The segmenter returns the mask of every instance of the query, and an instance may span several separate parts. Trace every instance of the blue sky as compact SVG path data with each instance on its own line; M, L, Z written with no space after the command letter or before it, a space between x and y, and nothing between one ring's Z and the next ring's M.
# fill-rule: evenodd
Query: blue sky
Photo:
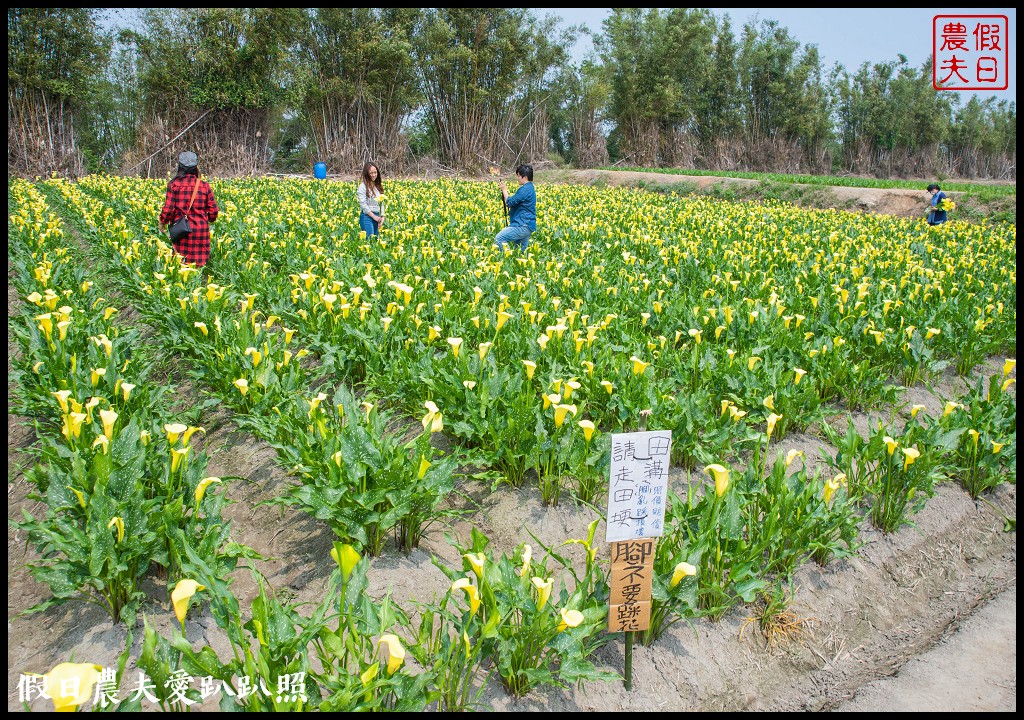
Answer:
M720 16L727 13L731 19L734 33L738 35L746 22L756 18L777 20L802 44L816 44L824 66L827 70L837 61L853 72L864 62L895 61L899 53L906 55L911 65L918 67L926 61L932 51L932 20L935 15L963 14L1006 15L1009 21L1009 89L1002 91L977 93L982 98L992 97L1016 101L1016 10L1012 8L962 8L827 8L805 9L783 8L716 8L711 11ZM585 24L596 34L600 32L602 20L610 14L610 8L545 8L540 14L550 13L562 17L566 24ZM594 47L590 38L582 38L572 50L573 59L580 60ZM958 91L965 102L973 93Z

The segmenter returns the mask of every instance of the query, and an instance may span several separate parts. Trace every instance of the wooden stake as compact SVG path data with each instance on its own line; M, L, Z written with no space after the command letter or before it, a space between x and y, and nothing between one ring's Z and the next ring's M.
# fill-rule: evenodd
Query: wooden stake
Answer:
M625 633L625 662L624 685L627 691L632 691L632 660L633 640L634 632L630 631Z

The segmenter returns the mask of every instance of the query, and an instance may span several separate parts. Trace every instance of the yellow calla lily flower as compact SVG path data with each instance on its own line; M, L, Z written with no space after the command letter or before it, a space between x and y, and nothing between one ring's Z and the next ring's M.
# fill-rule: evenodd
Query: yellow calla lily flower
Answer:
M233 381L233 385L237 388L243 397L245 396L248 390L248 380L244 378L240 378Z
M195 593L206 588L194 580L185 578L179 581L175 586L171 594L171 599L175 612L180 624L184 627L184 621L190 601Z
M692 565L686 562L679 562L675 568L670 583L670 588L676 587L683 578L697 575L697 569Z
M538 592L537 609L539 612L545 606L551 593L553 582L553 578L546 580L539 577L533 577L531 581Z
M822 495L823 500L826 504L830 504L835 494L842 485L837 476L836 478L831 478L825 482Z
M454 582L451 589L452 591L461 590L466 593L470 608L470 617L475 615L481 603L479 596L478 588L472 584L469 578L465 577Z
M575 380L572 379L565 382L565 398L569 399L574 391L581 389L581 384Z
M129 398L131 392L136 386L133 384L125 382L122 382L120 387L123 397L124 401L127 402Z
M886 445L888 453L891 457L895 451L898 446L898 442L890 436L886 436L882 439Z
M794 385L798 385L803 377L806 375L806 371L800 368L794 368L795 377L794 380Z
M186 446L180 449L174 448L171 449L171 473L177 472L178 468L184 463L190 450L190 446Z
M71 390L63 390L59 391L54 391L50 393L57 399L63 413L68 413L69 411L68 399L71 394Z
M532 380L537 367L536 363L532 361L528 360L522 360L522 362L526 368L527 376L528 380Z
M904 448L903 451L906 457L904 463L903 467L904 471L920 456L920 451L915 448L911 447L912 448Z
M769 440L771 436L777 423L783 416L775 413L771 413L767 418L767 435Z
M560 428L564 422L567 412L571 412L574 416L577 411L576 405L562 404L558 404L554 406L554 419L556 428Z
M118 538L117 542L120 543L123 541L125 533L125 527L123 519L118 516L111 519L107 526L108 529L112 527L116 526L117 530Z
M400 668L404 661L406 652L398 637L392 634L385 634L379 640L378 647L383 647L386 661L388 674L392 674Z
M221 478L211 476L205 478L198 483L194 494L196 505L200 503L210 485L216 483L222 483Z
M593 422L589 420L580 420L577 424L583 431L585 440L588 444L592 438L596 428Z
M369 668L360 675L360 679L361 683L364 688L370 685L379 673L380 666L378 662L374 662ZM370 699L371 696L368 692L366 700Z
M758 356L752 356L748 358L747 365L749 371L753 371L754 367L758 361L760 361L762 358Z
M459 357L459 352L461 345L463 341L462 338L456 337L449 337L447 340L448 344L451 346L453 354L456 359Z
M792 449L788 451L785 460L785 466L788 468L797 457L805 457L804 451L796 449Z
M601 386L605 388L609 396L613 394L614 386L610 381L606 380L602 380L600 383Z
M443 428L443 417L436 404L431 401L426 401L425 406L428 411L422 419L422 423L425 431L429 427L431 433L440 432Z
M64 425L62 429L62 433L69 442L76 438L80 437L81 429L83 423L88 416L79 412L73 412L65 416Z
M352 545L348 544L335 543L334 548L330 551L330 555L338 565L341 571L343 581L347 582L352 572L359 562L361 558L358 552Z
M44 686L47 691L47 696L54 702L54 710L60 712L73 712L77 707L90 699L94 686L99 679L103 666L86 663L60 663L44 676Z
M486 557L482 552L474 554L472 553L468 553L463 556L469 563L478 580L482 580L482 575Z
M98 445L100 445L102 454L106 455L108 451L110 441L108 439L105 435L100 435L94 439L91 447L94 448Z
M1016 359L1006 359L1004 363L1002 374L1005 378L1015 367L1016 363Z
M714 476L716 496L721 497L727 491L729 484L729 480L730 470L719 464L711 464L705 467L705 472L711 473Z
M630 358L633 364L632 371L634 375L642 375L650 363L645 362L635 356L633 356Z
M525 577L531 567L532 553L532 547L528 544L524 543L522 557L522 565L518 572L521 577Z
M43 331L48 341L53 331L53 322L51 313L46 313L35 317L34 319L39 321L38 327Z
M921 404L917 404L912 407L911 414L911 419L916 418L917 414L922 410L926 410L926 406Z
M164 425L164 430L167 436L168 441L170 445L175 445L178 439L188 428L187 425L176 423Z
M417 479L422 480L425 476L425 475L431 464L425 456L421 456L421 460L417 472Z
M577 610L563 608L559 610L561 620L556 632L563 632L565 629L578 627L584 620L584 614Z

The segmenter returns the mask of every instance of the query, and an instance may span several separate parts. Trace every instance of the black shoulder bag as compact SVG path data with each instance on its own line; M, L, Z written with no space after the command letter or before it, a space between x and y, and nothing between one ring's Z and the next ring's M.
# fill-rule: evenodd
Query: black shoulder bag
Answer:
M198 176L192 193L187 211L177 220L169 226L169 237L172 242L176 242L189 234L191 230L188 214L191 210L195 198L198 190L198 186L200 181Z

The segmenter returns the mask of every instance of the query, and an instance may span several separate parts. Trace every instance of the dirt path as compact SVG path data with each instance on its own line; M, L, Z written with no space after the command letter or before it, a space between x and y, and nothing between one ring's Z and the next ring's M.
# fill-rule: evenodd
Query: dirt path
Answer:
M876 680L864 685L851 700L843 703L837 710L847 712L922 711L926 712L963 711L1016 711L1016 589L1015 584L965 620L954 633L945 638L928 651L910 660L893 677Z
M604 182L612 186L638 185L642 182L661 185L683 184L694 185L701 191L707 191L717 186L739 186L753 189L762 183L757 180L716 176L696 176L677 174L582 169L578 170L551 170L537 171L537 181L588 184ZM829 195L835 206L853 210L906 217L922 217L928 198L923 185L921 190L907 189L887 189L835 186L796 185L811 192Z

